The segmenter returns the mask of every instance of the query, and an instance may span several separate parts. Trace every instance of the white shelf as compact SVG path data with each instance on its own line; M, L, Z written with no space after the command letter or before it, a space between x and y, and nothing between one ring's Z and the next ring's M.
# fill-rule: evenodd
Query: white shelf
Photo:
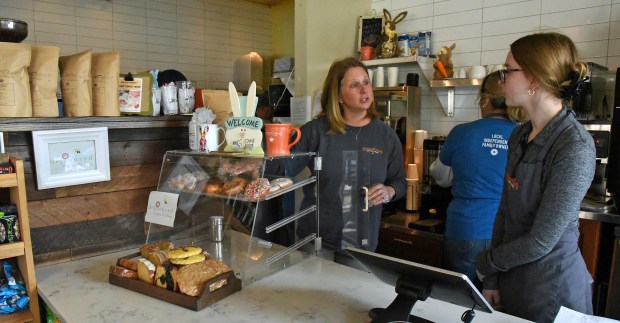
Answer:
M432 57L420 56L409 56L405 57L399 57L382 59L378 59L362 61L363 64L367 66L374 66L391 65L411 63L421 62L423 63L432 62L436 59Z

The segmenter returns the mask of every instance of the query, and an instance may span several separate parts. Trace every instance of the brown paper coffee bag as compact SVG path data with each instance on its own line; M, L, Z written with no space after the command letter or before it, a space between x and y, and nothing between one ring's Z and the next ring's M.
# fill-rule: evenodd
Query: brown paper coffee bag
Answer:
M28 69L31 59L31 50L30 45L16 43L0 42L0 117L32 117L32 109Z
M32 46L32 54L31 63L28 69L32 102L33 117L58 117L59 115L57 96L58 78L59 69L58 65L59 59L59 47L51 46Z
M92 87L91 70L92 50L89 49L80 53L68 56L61 56L59 59L61 78L61 88L63 103L63 115L66 117L78 117L93 116L92 99Z
M118 76L120 72L120 53L116 51L111 52L93 53L92 60L91 73L93 85L92 90L93 110L94 116L120 116L120 107L118 93L119 80Z

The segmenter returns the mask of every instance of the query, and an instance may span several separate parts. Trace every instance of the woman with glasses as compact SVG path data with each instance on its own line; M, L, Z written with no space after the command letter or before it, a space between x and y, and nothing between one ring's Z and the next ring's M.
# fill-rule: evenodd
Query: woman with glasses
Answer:
M500 200L508 147L508 138L517 124L512 121L520 116L509 116L502 88L499 81L499 74L495 71L483 78L479 92L478 101L482 119L455 126L448 135L438 158L430 167L431 174L441 187L450 187L453 198L448 207L444 240L443 266L447 269L465 274L474 282L476 277L476 256L490 247L493 224Z
M483 295L494 307L503 306L507 313L537 322L552 322L561 306L588 314L592 314L591 289L592 281L578 247L578 215L581 202L592 181L595 165L595 147L592 137L576 119L568 106L574 95L580 91L587 74L587 65L579 61L575 45L567 36L556 33L537 33L520 38L511 45L505 62L506 68L499 72L506 99L506 104L522 106L531 120L516 128L509 140L508 158L501 201L494 225L491 248L477 257L477 275L483 282Z

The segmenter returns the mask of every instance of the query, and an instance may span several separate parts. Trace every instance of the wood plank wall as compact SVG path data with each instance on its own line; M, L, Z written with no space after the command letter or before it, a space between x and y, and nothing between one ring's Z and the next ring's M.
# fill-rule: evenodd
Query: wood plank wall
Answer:
M144 219L149 193L157 188L162 159L167 150L188 149L188 132L186 127L175 127L124 129L108 129L111 176L111 181L40 190L37 189L35 167L31 131L9 132L5 139L6 152L24 160L28 203L35 262L36 266L66 261L140 245L145 242Z

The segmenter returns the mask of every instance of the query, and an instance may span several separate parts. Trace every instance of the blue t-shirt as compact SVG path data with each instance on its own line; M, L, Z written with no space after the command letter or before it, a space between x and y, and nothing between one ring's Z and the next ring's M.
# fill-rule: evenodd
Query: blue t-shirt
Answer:
M440 160L444 165L452 167L453 173L453 179L451 191L453 199L448 208L445 235L450 238L464 240L482 240L491 239L494 220L500 201L507 158L508 140L516 124L505 119L491 118L486 118L455 126L449 134L440 153Z

